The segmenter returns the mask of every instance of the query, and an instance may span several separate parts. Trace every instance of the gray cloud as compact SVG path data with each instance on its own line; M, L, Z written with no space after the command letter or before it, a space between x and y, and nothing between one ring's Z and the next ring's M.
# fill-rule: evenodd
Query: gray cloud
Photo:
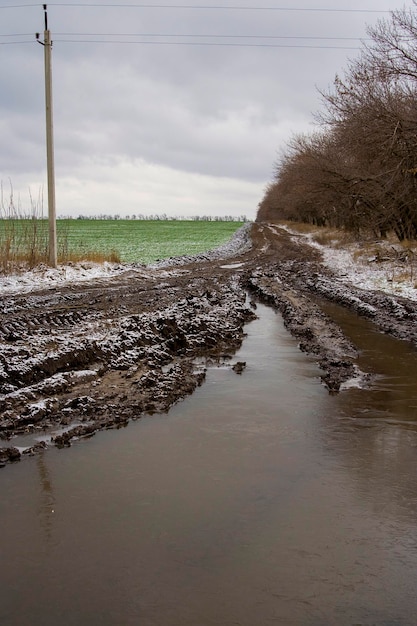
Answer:
M316 85L324 88L357 52L327 48L268 48L264 44L342 46L359 46L358 42L306 39L302 37L365 37L365 24L373 22L382 14L343 12L188 10L152 8L49 6L48 15L54 41L53 58L55 138L57 186L61 212L106 212L109 205L114 206L117 190L126 196L125 206L156 210L163 205L165 212L181 213L181 206L190 211L222 212L218 190L222 189L230 211L241 211L243 188L249 205L245 212L254 216L256 205L271 174L277 151L293 133L309 129L313 112L320 107ZM45 186L43 64L43 48L34 41L34 32L43 30L42 6L1 10L2 34L27 33L24 37L0 38L0 42L22 40L34 42L0 46L0 125L3 147L0 156L0 179L10 179L24 191L31 185ZM159 42L230 43L223 46L194 46L115 43L119 41L155 41L149 34L177 34L183 37L158 37ZM368 0L367 8L381 11L403 7L404 2ZM90 33L84 37L92 41L94 33L104 33L100 38L114 43L86 43L70 33ZM251 35L246 39L220 37L208 40L196 35ZM134 180L135 167L141 171L143 195ZM318 5L312 0L300 0L298 7L313 8ZM364 9L360 0L350 0L348 9ZM238 42L263 44L259 47L237 47ZM178 194L178 185L189 185L187 193ZM240 0L239 5L254 6L254 1ZM278 37L300 37L300 39L271 39ZM123 37L126 32L142 36ZM255 34L271 38L255 39Z

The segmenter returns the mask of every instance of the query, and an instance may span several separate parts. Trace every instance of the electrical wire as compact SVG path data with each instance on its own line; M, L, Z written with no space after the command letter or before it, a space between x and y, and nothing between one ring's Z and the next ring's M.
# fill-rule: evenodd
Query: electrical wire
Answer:
M249 6L235 5L220 6L216 5L170 5L132 4L98 3L59 3L53 2L46 5L50 7L81 8L129 8L152 9L191 10L207 10L268 11L307 12L326 12L349 13L377 13L382 14L392 12L388 10L368 9L336 8L316 8L294 7ZM0 6L0 9L7 9L33 7L40 7L40 4L26 3L28 4L20 4Z
M114 39L114 37L141 37L215 39L301 40L308 41L365 41L361 38L347 37L307 37L264 35L237 35L169 34L135 33L54 33L54 41L62 43L131 44L154 45L201 46L257 47L272 48L301 48L358 50L358 47L303 44L289 44L233 42L206 41L202 42L176 41L130 41ZM223 6L213 5L170 5L130 4L98 3L59 3L53 2L46 6L59 7L69 7L84 8L88 7L101 8L130 8L153 9L230 10L312 12L363 13L390 13L388 11L368 9L318 8L284 7L262 7L234 5ZM21 4L0 6L0 9L6 9L28 7L39 7L39 4ZM29 32L22 34L5 34L0 37L23 37L30 36ZM23 43L30 43L30 41L12 41L6 42L0 41L0 45L9 45ZM102 39L82 39L82 37L112 37L112 40ZM62 39L58 37L76 37L80 39Z
M149 37L172 38L176 38L217 39L258 39L263 40L267 39L280 40L336 41L356 41L360 42L365 40L363 38L355 37L324 37L316 36L262 35L256 35L216 34L192 34L170 33L87 33L65 32L54 32L54 37L134 37ZM33 35L33 33L18 33L4 34L0 33L0 37L28 37Z
M150 45L173 46L228 47L240 47L275 48L322 49L345 50L360 50L360 47L332 46L285 44L272 44L238 43L203 42L183 42L161 41L133 41L101 40L82 40L60 39L54 39L54 43L74 43L78 44L82 43L97 44L123 44Z
M303 12L327 12L360 13L390 13L386 10L368 9L328 8L276 7L256 6L249 6L229 5L225 6L211 5L161 5L139 4L125 4L103 3L56 3L52 2L48 6L77 7L103 7L159 9L167 9L206 10L228 10L251 11L280 11Z
M29 7L38 7L39 9L40 5L38 4L17 4L15 5L8 5L0 6L0 10L3 9L26 8Z
M214 47L218 46L229 47L249 47L282 48L336 49L345 50L358 50L358 47L348 46L301 44L253 43L253 40L318 41L333 41L337 42L354 41L364 41L360 38L350 37L286 36L272 35L259 35L197 34L151 33L66 33L56 32L54 36L54 42L67 43L124 44L193 46L203 46ZM197 39L248 39L252 41L250 43L242 41L237 43L228 41L174 41L122 40L114 39L114 37L137 37ZM32 33L15 33L11 34L0 34L0 38L17 37L29 37ZM24 43L30 43L30 41L22 41L4 42L0 41L0 45L6 45ZM99 37L112 37L112 39L97 39ZM77 39L66 39L62 37L77 37ZM82 39L85 37L95 37L96 39Z
M54 36L97 37L147 37L176 38L194 38L217 39L269 39L292 40L309 40L332 41L363 41L363 38L355 37L331 37L309 36L254 35L220 34L193 34L171 33L77 33L55 32ZM24 36L28 34L19 34L18 36Z

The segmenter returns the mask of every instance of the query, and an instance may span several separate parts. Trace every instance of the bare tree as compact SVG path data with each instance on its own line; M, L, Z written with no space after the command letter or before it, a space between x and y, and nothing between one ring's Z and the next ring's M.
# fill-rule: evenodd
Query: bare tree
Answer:
M268 215L347 228L359 234L364 230L371 230L375 235L382 236L392 229L400 239L417 238L417 19L415 11L405 10L393 12L389 21L380 21L375 28L369 30L372 41L357 60L351 61L343 75L336 76L332 88L322 94L323 109L315 116L322 130L309 136L293 137L276 167L275 180L267 189L259 208L260 218Z

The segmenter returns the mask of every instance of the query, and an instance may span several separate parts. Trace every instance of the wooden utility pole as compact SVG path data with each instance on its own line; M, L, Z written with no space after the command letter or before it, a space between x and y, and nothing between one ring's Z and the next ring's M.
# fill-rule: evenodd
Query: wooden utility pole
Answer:
M47 172L48 196L49 247L49 264L53 267L57 267L57 247L55 189L54 150L53 129L52 85L52 78L51 55L52 45L51 34L48 28L47 13L47 5L43 4L45 22L44 41L45 89L46 121Z

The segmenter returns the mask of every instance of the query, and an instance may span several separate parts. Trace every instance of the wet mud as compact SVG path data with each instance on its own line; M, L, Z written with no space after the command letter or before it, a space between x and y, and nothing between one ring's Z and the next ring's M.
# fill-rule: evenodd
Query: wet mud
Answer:
M227 365L239 375L245 375L245 363L234 361L234 355L245 337L245 325L256 317L256 302L261 301L279 310L289 331L297 338L301 350L314 356L321 369L323 385L332 393L337 393L342 383L357 374L357 349L344 335L341 329L320 307L320 298L337 303L371 319L381 331L417 344L417 307L415 303L376 292L366 292L349 287L323 267L319 253L301 240L275 225L253 224L243 228L232 244L212 253L169 260L153 267L130 266L119 276L57 286L20 295L0 296L0 467L37 453L49 445L68 447L74 440L91 437L98 430L121 427L144 414L165 412L204 381L206 368L214 364ZM32 434L34 443L27 445L13 445L18 437Z

